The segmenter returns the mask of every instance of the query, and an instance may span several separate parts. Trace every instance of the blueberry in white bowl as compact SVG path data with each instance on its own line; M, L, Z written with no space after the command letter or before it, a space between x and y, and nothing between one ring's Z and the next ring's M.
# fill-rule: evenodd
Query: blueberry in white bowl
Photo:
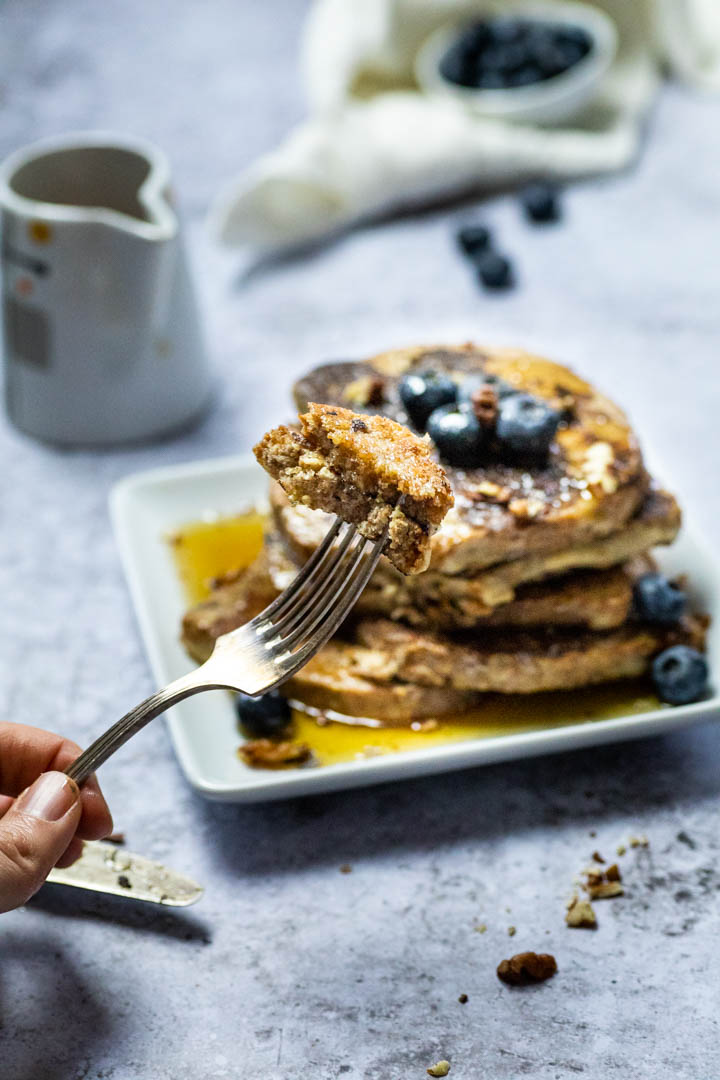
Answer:
M467 21L457 20L437 29L422 45L415 59L415 76L422 91L456 98L483 115L521 122L556 123L578 111L598 90L616 55L618 34L613 20L603 11L582 2L558 4L538 0L530 8L508 3L500 15L489 13Z
M706 692L708 676L708 665L706 659L698 650L686 645L675 645L665 650L656 657L652 666L652 676L656 691L661 700L672 705L684 705L700 700Z
M430 371L407 374L399 383L399 396L411 422L418 431L424 432L428 419L432 412L441 406L454 403L456 399L457 387L454 381L446 375Z

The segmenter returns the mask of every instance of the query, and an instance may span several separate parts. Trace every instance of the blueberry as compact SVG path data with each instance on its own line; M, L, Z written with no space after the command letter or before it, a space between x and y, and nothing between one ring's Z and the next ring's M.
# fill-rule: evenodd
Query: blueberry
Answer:
M557 44L557 49L562 61L563 71L573 66L581 60L585 54L581 47L569 41L562 41Z
M504 45L514 43L520 40L527 31L527 23L523 20L511 17L499 17L492 19L489 23L489 31L492 39L495 43Z
M242 693L237 695L235 704L239 722L244 733L253 738L271 738L284 734L291 723L291 711L288 702L278 692L274 691L257 698L251 697Z
M511 73L508 77L508 84L511 86L527 86L541 81L544 77L543 72L537 63L527 63Z
M547 222L556 221L560 215L560 211L557 188L551 184L543 182L539 182L528 185L521 193L521 200L526 216L534 222Z
M491 235L490 231L487 227L480 225L471 225L460 228L457 233L457 241L462 250L469 256L473 256L489 247L491 242Z
M506 80L511 73L521 67L528 59L526 47L521 43L516 43L496 47L488 50L483 54L481 62L483 71L496 71L504 75Z
M454 403L456 399L457 389L456 384L447 376L430 371L405 375L399 385L399 395L411 421L418 431L424 432L428 418L433 411L441 406Z
M495 289L503 289L511 287L514 283L514 276L511 262L505 257L495 252L489 251L481 256L477 261L478 274L482 283L486 288Z
M651 622L667 625L675 624L684 613L687 603L686 595L659 573L648 573L637 579L634 588L634 596L637 609L641 617Z
M567 57L567 51L557 44L550 42L536 52L536 61L541 73L541 78L550 78L562 73L570 67L573 60L569 63Z
M546 457L560 421L560 415L543 400L524 393L515 393L504 397L500 402L496 430L501 455L505 454L511 458L541 460Z
M572 43L580 50L583 56L587 54L592 47L592 40L590 36L583 28L576 26L565 26L556 31L556 40L561 43Z
M428 419L427 430L437 448L441 460L456 467L471 468L478 465L482 461L483 429L472 411L467 408L459 408L455 405L447 405L435 410Z
M439 69L442 76L449 81L463 86L472 87L476 85L476 72L475 55L460 41L451 46L440 60Z
M537 59L538 54L550 44L555 43L555 30L552 26L542 23L534 23L529 29L525 37L525 41L529 56L533 59Z
M472 407L472 395L478 390L486 386L492 387L496 392L499 400L517 391L498 376L487 373L471 373L459 384L457 393L458 405Z
M708 666L705 657L695 649L684 645L676 645L665 650L656 657L652 666L652 676L658 696L664 701L673 705L683 705L699 700L705 692L708 675Z
M462 36L461 41L475 54L482 52L487 45L492 40L492 36L489 24L485 21L481 21L469 25L465 30Z
M477 74L475 78L474 85L479 89L490 90L503 89L508 85L506 77L502 71L496 70L489 70Z

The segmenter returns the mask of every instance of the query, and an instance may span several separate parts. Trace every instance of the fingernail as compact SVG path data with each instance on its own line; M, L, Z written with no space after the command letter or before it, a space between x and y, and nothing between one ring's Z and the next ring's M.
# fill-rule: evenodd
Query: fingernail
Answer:
M49 772L40 776L17 800L17 808L28 815L50 822L58 821L73 805L79 796L77 786L62 772Z

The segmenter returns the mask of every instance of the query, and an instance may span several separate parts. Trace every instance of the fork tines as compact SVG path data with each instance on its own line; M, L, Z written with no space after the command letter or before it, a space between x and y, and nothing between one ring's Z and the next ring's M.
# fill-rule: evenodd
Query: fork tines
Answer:
M288 588L250 624L278 668L279 679L285 679L301 667L339 627L365 586L381 554L387 538L386 531L375 543L359 535L355 527L337 518L323 541Z

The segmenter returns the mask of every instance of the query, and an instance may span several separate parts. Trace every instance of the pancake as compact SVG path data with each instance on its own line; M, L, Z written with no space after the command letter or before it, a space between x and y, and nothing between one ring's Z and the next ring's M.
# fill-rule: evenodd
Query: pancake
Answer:
M421 611L433 606L441 596L447 609L453 604L458 610L458 625L471 625L514 599L518 587L581 569L604 569L621 564L658 545L671 543L680 528L681 518L679 507L671 494L652 487L637 512L618 532L553 552L534 553L489 567L468 576L448 575L430 570L415 578L405 578L384 560L378 564L370 588L377 591L383 587L401 611L414 607ZM281 489L274 484L269 495L274 524L286 545L289 556L298 566L305 562L328 529L328 517L321 512L290 505Z
M431 541L430 568L446 574L472 574L491 565L535 554L565 550L618 531L640 506L649 485L638 443L623 412L589 384L564 367L516 349L489 349L465 345L456 347L419 347L389 351L365 361L334 363L317 367L294 386L297 409L302 412L311 401L361 409L369 413L380 413L405 425L409 421L398 395L398 382L405 373L431 370L447 374L460 384L467 376L488 373L545 400L564 416L545 465L531 467L492 462L475 469L446 468L456 503Z
M480 695L456 690L451 687L434 687L390 680L378 681L364 676L356 660L358 648L333 638L298 674L280 686L280 692L290 699L309 707L346 716L380 720L384 726L407 725L413 721L463 712L479 703Z
M464 579L432 575L438 584L435 589L406 589L401 580L379 572L373 576L354 608L354 614L378 614L413 625L443 630L487 626L576 625L596 629L605 629L620 625L626 620L631 610L633 582L637 577L654 569L653 560L647 556L640 556L630 562L604 570L580 570L536 584L522 585L516 590L514 599L489 611L484 605L475 602L471 593L463 596L461 589ZM265 551L270 579L278 592L287 587L297 572L297 567L288 557L282 538L274 531L266 536Z
M181 642L191 657L199 663L203 663L212 653L216 639L242 625L260 613L278 594L269 575L266 553L261 552L257 559L248 567L225 575L217 581L208 599L189 609L183 617L181 629Z
M606 571L594 571L571 574L537 586L527 586L519 589L515 600L472 622L462 620L455 598L438 596L434 603L427 597L425 609L416 606L400 609L396 598L388 594L385 586L369 584L359 599L351 616L382 615L435 629L454 629L461 625L506 626L571 625L602 629L618 626L625 621L631 609L633 579L654 567L650 558L641 558L631 563ZM227 575L217 581L209 598L187 611L182 622L181 640L188 653L201 664L211 655L216 638L241 626L263 610L295 577L297 569L286 557L282 543L276 534L270 534L260 555L250 567Z
M496 631L487 639L482 635L458 639L409 628L385 619L366 619L358 623L352 642L332 641L294 677L286 692L305 701L303 694L320 682L328 686L336 670L345 678L356 677L382 686L400 682L431 689L524 694L570 689L644 675L653 657L671 645L681 643L703 649L707 620L690 615L671 628L630 622L612 631L600 632L552 629ZM371 712L364 715L384 715Z

